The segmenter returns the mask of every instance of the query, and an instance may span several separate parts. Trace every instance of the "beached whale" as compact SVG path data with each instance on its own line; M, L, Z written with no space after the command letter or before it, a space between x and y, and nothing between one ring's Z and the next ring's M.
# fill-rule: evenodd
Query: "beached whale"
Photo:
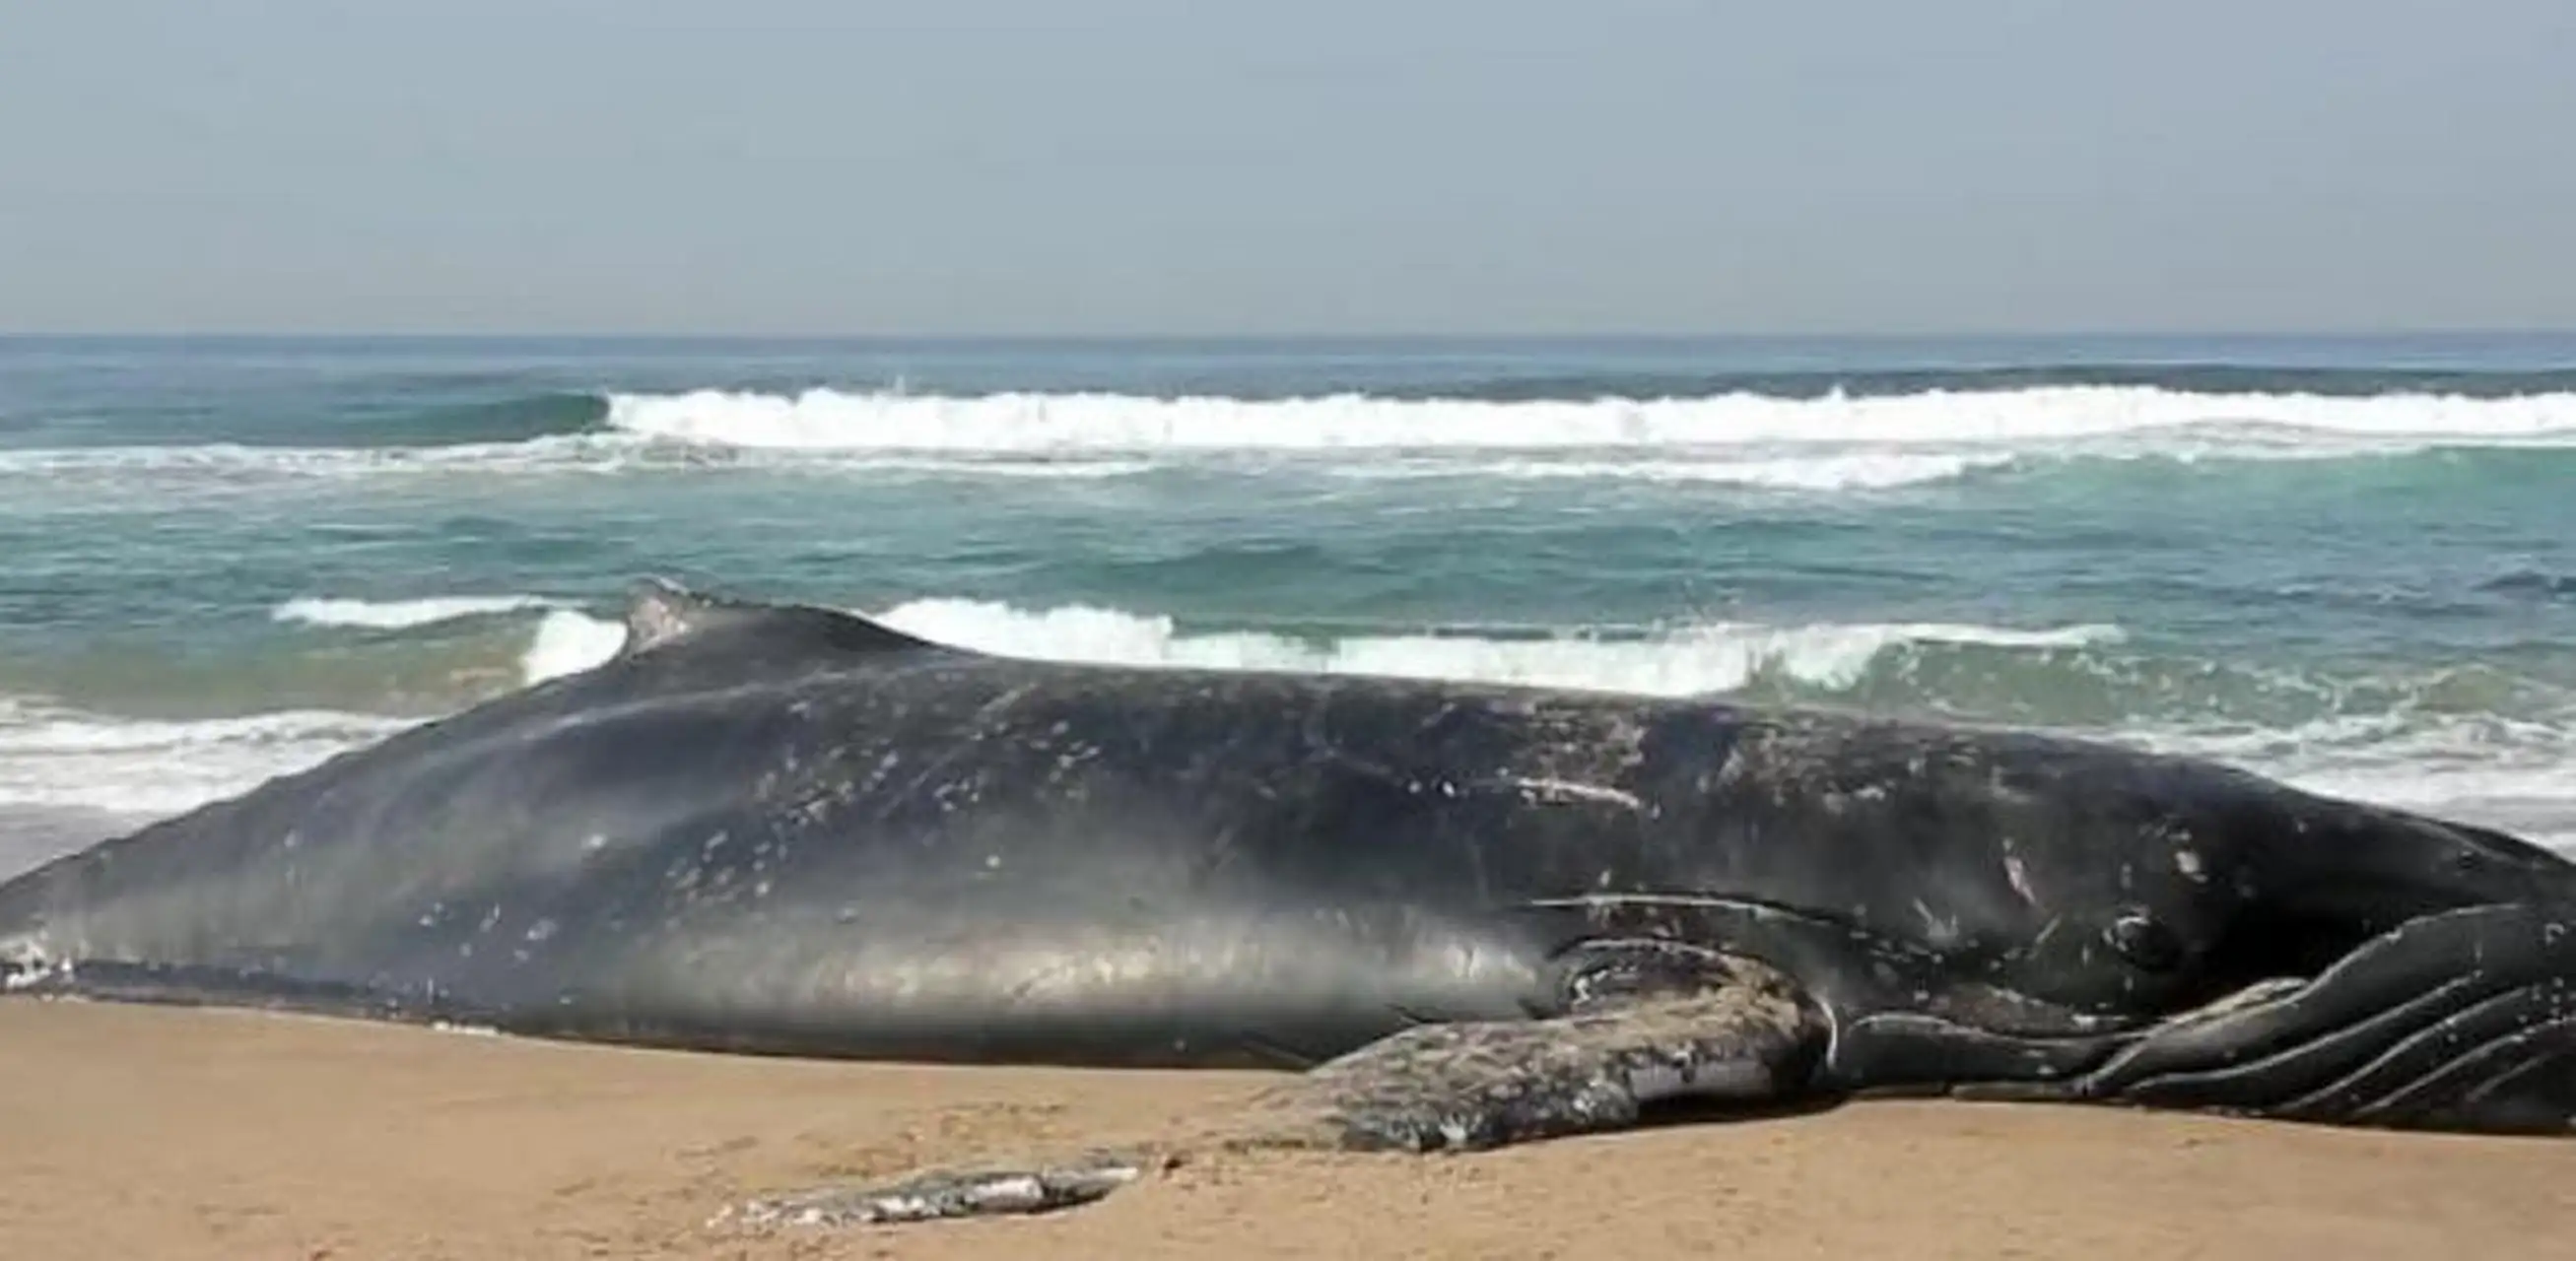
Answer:
M822 608L727 601L647 583L631 603L626 650L598 668L529 688L57 861L0 886L0 985L26 993L287 1007L622 1042L824 1056L1123 1065L1271 1065L1302 1070L1223 1139L1454 1150L1629 1125L1663 1099L1756 1109L1886 1091L2110 1102L2399 1127L2565 1133L2576 1114L2576 865L2498 832L2303 793L2236 770L2065 739L1724 703L1456 682L1081 664L989 657ZM1046 1207L1098 1196L1142 1167L1133 1152L784 1197L756 1207L759 1220L943 1216Z

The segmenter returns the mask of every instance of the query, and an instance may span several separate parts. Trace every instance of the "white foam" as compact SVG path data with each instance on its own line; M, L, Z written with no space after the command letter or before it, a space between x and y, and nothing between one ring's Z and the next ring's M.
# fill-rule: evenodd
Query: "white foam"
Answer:
M1450 478L1490 478L1510 480L1617 480L1728 485L1780 490L1825 491L1887 489L1952 480L1975 470L2005 466L2015 458L2010 452L1977 455L1897 452L1858 452L1795 457L1729 460L1692 459L1611 461L1578 459L1534 460L1411 459L1346 465L1336 470L1337 475L1364 480L1400 480Z
M1791 399L1741 393L1705 398L1498 401L1381 399L1355 395L1275 399L1012 393L965 397L813 389L794 395L720 391L611 395L606 424L627 433L713 446L821 451L1080 452L1452 450L1515 451L1688 450L1763 444L1925 444L2004 446L2168 432L2202 435L2231 428L2270 431L2270 436L2576 442L2576 393L2486 399L2424 394L2347 397L2298 394L2212 394L2126 386L2062 387Z
M382 448L276 447L225 444L0 450L0 478L77 484L101 479L194 494L270 488L277 483L390 477L602 475L704 467L800 470L879 477L1088 479L1131 476L1173 464L1296 461L1354 475L1631 479L1815 491L1867 490L1940 481L2024 456L2201 459L2312 459L2412 452L2442 445L2576 447L2576 393L2480 398L2415 393L2350 397L2298 394L2211 394L2133 386L2059 386L1792 399L1741 393L1699 398L1490 401L1341 395L1271 399L1042 393L948 396L815 389L792 395L712 390L608 396L603 430L506 442Z
M832 453L775 453L771 456L786 455L792 458L770 460L771 467L818 468L834 472L931 478L965 477L1044 480L1094 480L1135 476L1154 471L1161 466L1153 460L1079 454L1037 458L977 456L943 457L875 456L841 453L839 458L814 458Z
M2325 717L2287 729L2235 727L2150 727L2086 732L2095 738L2235 765L2314 792L2491 826L2576 856L2576 711L2520 720L2489 714L2443 713L2402 705L2388 711Z
M588 470L619 472L640 445L634 438L612 434L552 435L518 442L461 444L421 447L283 447L220 443L182 446L136 445L0 450L0 476L60 477L103 474L170 474L193 480L342 478L374 474Z
M554 606L558 602L536 595L468 595L392 601L374 601L328 597L308 597L289 600L271 611L273 620L334 628L405 629L464 619Z
M269 778L313 765L338 752L381 738L411 724L409 720L325 711L291 711L199 721L157 721L107 717L22 702L0 704L0 806L78 808L121 816L170 814L249 790Z
M272 611L273 620L325 627L380 629L410 629L462 619L546 610L520 660L522 682L534 683L590 668L612 657L624 641L624 627L564 606L564 602L535 594L441 596L389 601L374 601L318 596L289 600Z
M625 642L624 626L568 609L558 609L548 613L535 630L532 642L522 658L522 675L531 684L593 668L613 657Z
M201 446L133 446L0 450L0 477L54 483L110 480L122 487L140 482L195 493L248 491L286 484L451 476L514 477L595 476L711 468L758 469L925 479L1091 480L1135 476L1161 467L1154 460L1073 454L1029 456L976 454L912 455L854 451L761 450L680 443L620 432L542 438L521 442L402 448L292 448L220 444Z
M2326 718L2285 730L2242 729L2173 729L2098 733L2104 738L2238 765L2311 791L2494 826L2554 847L2576 850L2576 713L2542 720L2463 714L2432 714L2402 709L2378 714Z
M1183 632L1170 617L1077 605L1032 610L985 601L928 598L861 615L936 642L1001 656L1110 664L1191 666L1463 679L1674 695L1738 688L1766 671L1829 687L1855 682L1878 653L1902 643L1973 643L2025 647L2069 647L2117 641L2118 628L2101 625L2022 629L1931 623L1770 626L1709 622L1627 638L1488 638L1458 635L1367 635L1318 641L1257 632ZM624 635L617 625L568 610L549 614L526 661L532 681L591 667L614 654Z
M1033 610L979 601L921 599L876 614L881 621L925 638L1000 655L1126 664L1296 670L1488 681L1674 695L1738 688L1766 670L1829 686L1852 683L1880 651L1905 642L1981 643L2018 646L2072 646L2118 639L2116 627L2089 625L2032 630L1943 624L1827 624L1787 627L1713 621L1630 638L1489 638L1459 635L1361 635L1322 641L1246 632L1184 633L1170 618L1080 606Z

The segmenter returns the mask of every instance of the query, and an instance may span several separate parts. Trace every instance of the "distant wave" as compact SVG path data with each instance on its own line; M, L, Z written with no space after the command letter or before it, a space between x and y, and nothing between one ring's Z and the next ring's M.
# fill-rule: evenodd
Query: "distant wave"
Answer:
M292 599L272 610L273 620L323 627L397 629L423 626L475 617L550 607L558 603L545 597L530 595L502 595L498 596L463 596L387 601L316 597Z
M706 391L602 396L569 430L510 440L411 445L289 446L239 443L0 448L0 476L223 494L277 483L379 478L600 475L756 471L901 480L1094 479L1130 477L1176 468L1260 475L1286 468L1346 477L1640 480L1814 492L1862 491L1937 483L2011 467L2070 460L2316 460L2483 448L2576 448L2576 392L2513 395L2192 393L2156 386L2081 385L1790 398L1750 393L1675 398L1499 401L1342 395L1267 399L1073 394L932 395L816 389L794 394Z
M1457 479L1638 481L1671 484L1689 483L1798 491L1874 490L1945 482L1978 470L2008 467L2018 458L2010 452L1969 454L1957 453L1860 452L1736 460L1700 459L1399 459L1348 464L1332 470L1336 476L1367 481Z
M1373 386L1366 392L1384 398L1501 401L1699 398L1741 394L1784 399L2004 392L2049 387L2143 387L2175 392L2234 395L2263 394L2355 398L2379 395L2441 395L2486 399L2576 392L2576 367L2535 370L2295 367L2216 363L2104 363L1897 368L1856 371L1834 369L1716 372L1608 372L1559 375L1535 374L1438 377Z
M546 436L517 442L411 446L270 446L223 442L182 445L112 445L0 449L0 476L72 477L98 475L159 475L197 480L344 478L378 475L587 471L622 472L642 444L616 434Z
M1239 452L1712 450L1751 445L1933 444L1993 447L2121 438L2208 440L2238 435L2256 448L2370 441L2576 443L2576 392L2483 399L2450 395L2203 394L2154 387L2062 386L1998 391L1792 398L1740 393L1712 397L1526 401L1402 400L1353 395L1262 400L1215 397L1155 398L1108 394L1000 394L966 397L811 390L792 395L715 391L610 397L605 424L625 434L707 446L828 452L1123 453Z
M2555 573L2531 569L2521 569L2489 579L2479 584L2479 589L2490 593L2540 599L2576 597L2576 574Z
M0 478L148 480L198 489L247 488L269 483L456 476L493 477L591 475L738 469L762 469L903 478L1095 479L1131 476L1160 467L1152 459L1068 458L962 454L920 456L897 453L769 451L667 441L620 433L551 436L513 443L478 443L422 447L284 447L219 444L184 446L141 445L0 449Z
M420 628L470 619L543 612L518 663L523 681L533 682L589 668L611 657L623 642L624 630L620 624L588 615L555 598L531 594L445 596L379 601L323 596L301 597L284 602L271 611L273 621L336 629L399 630Z
M0 698L0 805L91 809L121 816L171 814L248 790L269 777L309 767L335 754L388 736L411 724L398 718L326 711L289 711L216 719L158 721L94 714Z
M606 419L607 396L588 392L553 392L426 404L409 402L400 390L352 401L304 426L283 426L273 421L264 426L272 441L302 445L357 445L386 447L508 443L594 430Z
M2312 791L2492 825L2576 857L2576 714L2563 714L2553 721L2499 721L2490 715L2403 711L2322 718L2284 729L2222 728L2167 725L2104 730L2094 733L2105 739L2247 767Z
M557 391L511 394L474 381L461 395L451 382L325 375L300 392L191 395L149 403L95 406L62 416L34 408L16 415L0 414L0 446L13 431L90 446L129 449L195 442L257 450L306 448L359 450L507 444L598 431L606 417L607 394L589 391Z

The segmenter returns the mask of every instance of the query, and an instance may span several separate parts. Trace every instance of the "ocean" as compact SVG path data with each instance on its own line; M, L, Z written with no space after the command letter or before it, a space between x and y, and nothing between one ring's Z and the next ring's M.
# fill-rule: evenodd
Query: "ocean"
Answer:
M207 800L612 653L626 584L655 574L745 597L829 603L961 646L1035 657L1466 677L1808 704L2052 730L2219 759L2317 789L2490 823L2576 850L2576 337L1243 342L6 339L0 353L0 871Z

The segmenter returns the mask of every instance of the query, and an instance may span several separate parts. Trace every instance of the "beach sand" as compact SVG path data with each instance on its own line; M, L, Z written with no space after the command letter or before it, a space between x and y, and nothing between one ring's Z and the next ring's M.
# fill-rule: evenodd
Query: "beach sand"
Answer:
M1066 1071L862 1065L617 1049L247 1012L164 1009L0 999L0 1256L16 1261L195 1258L747 1258L1254 1257L2207 1258L2268 1257L2576 1257L2576 1142L2407 1135L2086 1109L1933 1102L1863 1102L1805 1115L1567 1140L1469 1157L1227 1156L1153 1176L1102 1203L1046 1217L747 1237L706 1225L728 1201L832 1178L896 1173L922 1163L1070 1144L1220 1105L1265 1081L1260 1074Z

